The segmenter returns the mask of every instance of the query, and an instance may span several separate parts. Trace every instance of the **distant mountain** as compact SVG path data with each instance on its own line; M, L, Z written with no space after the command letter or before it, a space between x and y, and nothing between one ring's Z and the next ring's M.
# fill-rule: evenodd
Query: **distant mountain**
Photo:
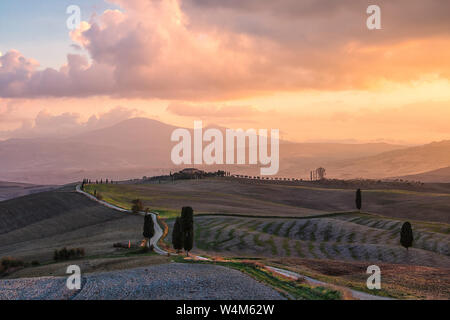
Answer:
M164 146L167 146L167 139L170 139L171 134L177 127L160 122L156 120L145 118L135 118L126 120L110 127L91 131L68 138L69 141L87 143L87 144L96 145L116 147L127 147L132 148L136 146L148 146L152 148Z
M177 127L147 118L136 118L121 122L113 126L84 133L67 138L12 139L0 142L0 179L8 181L19 181L40 184L62 184L87 177L92 178L126 179L167 173L171 170L181 169L173 165L170 158L172 149L175 143L170 141L171 134ZM345 177L384 177L416 173L439 168L443 161L437 161L434 167L431 159L426 161L422 160L409 164L415 157L409 154L413 148L380 143L366 144L315 143L291 143L283 140L280 144L280 169L279 176L303 178L309 178L309 171L323 165L327 170L328 176ZM257 167L245 166L218 166L208 167L196 166L208 170L225 169L236 173L254 175L260 174ZM422 152L432 158L428 151ZM439 154L438 150L430 154ZM223 132L226 128L218 128Z
M157 121L146 119L131 119L107 128L97 130L68 138L60 138L12 139L0 142L0 179L8 181L18 181L42 184L59 184L66 183L86 177L107 177L111 179L122 179L139 176L144 172L158 173L148 168L170 167L170 134L175 128Z
M442 141L440 142L434 142L429 144L381 153L376 155L357 159L339 161L331 163L327 167L329 175L338 178L356 178L360 177L377 179L382 178L401 176L412 175L434 170L445 167L450 166L450 141Z
M412 181L430 182L441 183L450 183L450 167L447 167L435 170L414 175L410 175L399 177L398 178L400 179Z

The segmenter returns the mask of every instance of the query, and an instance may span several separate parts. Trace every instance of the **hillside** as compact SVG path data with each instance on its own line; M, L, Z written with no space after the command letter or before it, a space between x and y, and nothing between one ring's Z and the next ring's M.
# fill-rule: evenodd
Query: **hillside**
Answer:
M99 184L86 186L86 190L99 190L106 201L125 207L129 206L132 199L140 198L144 205L159 213L169 227L169 233L164 241L169 249L174 217L179 215L181 206L191 205L195 210L194 227L195 233L193 255L216 257L231 267L248 268L248 259L265 264L275 264L282 268L295 268L304 274L336 284L361 290L366 281L364 265L375 263L390 271L386 276L386 284L383 293L401 298L405 295L419 297L448 297L448 270L450 266L449 231L449 194L384 188L363 191L363 208L365 213L354 212L354 188L337 188L314 183L258 181L228 178L210 178L211 179L177 181L173 183L139 184ZM101 205L76 192L73 185L56 190L0 202L0 257L10 256L30 261L37 259L42 266L26 268L10 274L8 278L37 277L48 277L25 280L36 285L24 286L24 282L6 280L1 284L27 295L40 297L54 291L52 286L59 280L47 276L64 276L66 263L42 264L52 259L54 249L80 247L85 249L87 257L76 261L86 273L115 271L110 274L101 273L99 278L108 288L107 297L124 297L123 293L113 289L122 286L126 279L134 279L134 268L166 268L164 263L181 260L182 256L169 257L128 253L122 249L113 248L112 243L130 241L135 245L142 237L142 217L115 211ZM408 252L398 242L400 227L406 219L412 222L415 242ZM175 276L165 286L165 290L175 290L181 280ZM96 283L88 280L85 288L97 289ZM151 286L166 281L164 275L160 281L148 281ZM327 269L317 270L317 264L331 266ZM199 281L208 281L204 275L199 274ZM129 289L141 290L137 281L131 280L138 286ZM228 297L227 292L222 292L219 297ZM432 287L416 283L433 283ZM181 299L190 293L181 293ZM219 275L213 281L221 281Z
M242 179L225 179L216 178L211 179L177 181L173 183L101 185L88 185L85 190L101 192L106 201L129 208L132 199L141 198L145 207L150 207L164 218L168 219L169 229L173 230L174 217L179 215L181 206L192 206L195 211L195 247L201 255L212 256L217 255L231 257L294 257L342 261L364 261L405 264L435 267L450 267L449 248L450 194L388 189L363 190L363 213L355 212L354 205L355 189L324 188L317 184L287 184L265 183ZM406 219L414 225L414 241L411 257L399 243L399 231ZM169 232L168 243L172 239Z
M73 191L74 187L35 194L0 202L0 257L11 256L27 259L51 260L55 249L60 249L65 246L70 247L83 247L89 255L113 252L112 243L131 240L135 242L141 240L141 232L142 218L134 215L124 215L90 200L84 196Z
M30 194L39 192L48 191L57 187L55 186L49 186L35 185L23 183L5 182L0 181L0 201L2 201Z
M86 189L100 191L106 200L122 207L130 207L132 199L139 198L143 201L144 205L160 211L163 216L172 216L179 213L179 209L183 206L189 205L196 209L196 213L223 214L234 214L271 217L278 216L304 217L339 212L353 212L355 208L355 187L331 187L325 184L301 182L289 183L261 182L244 179L216 179L212 178L199 180L183 180L173 183L101 185L88 185ZM383 187L363 191L363 211L394 218L450 223L450 193L448 188L441 188L439 192L425 190L421 191L413 191L402 189L397 189L387 184Z
M2 169L0 179L8 181L19 181L42 184L59 184L68 183L88 177L95 178L107 178L117 180L155 175L181 169L171 163L171 151L175 143L170 141L171 134L177 128L158 121L144 118L136 118L127 120L113 126L66 138L14 139L0 142L0 154ZM294 143L280 141L280 170L277 176L309 179L310 171L320 166L326 167L329 178L351 179L360 177L377 179L417 174L450 166L450 141L437 142L421 146L411 147L381 143L355 144L323 143ZM259 175L258 166L239 165L219 166L197 166L210 171L221 169L238 174Z
M391 151L371 156L358 159L338 161L326 165L329 177L345 179L350 178L359 178L359 177L376 179L417 174L450 166L450 141L442 141L404 149Z
M410 175L399 177L399 179L402 179L412 181L430 182L441 183L450 183L450 167L447 167L435 170L414 175Z

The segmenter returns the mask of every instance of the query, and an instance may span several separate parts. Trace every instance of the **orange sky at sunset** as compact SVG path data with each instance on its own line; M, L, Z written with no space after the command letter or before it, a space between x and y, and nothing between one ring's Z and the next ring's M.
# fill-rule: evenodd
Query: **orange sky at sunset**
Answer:
M385 142L407 144L417 144L450 139L450 25L448 17L450 2L414 0L408 1L376 1L382 9L382 30L368 30L366 25L368 1L278 1L276 8L272 1L235 1L169 0L165 1L123 0L109 0L120 9L108 10L99 16L85 17L80 29L66 34L79 50L68 55L66 64L56 68L41 64L35 57L23 54L19 47L1 48L0 65L0 139L68 134L108 125L132 117L148 117L179 126L193 127L193 120L234 128L280 128L281 138L293 141ZM46 50L37 43L36 52Z

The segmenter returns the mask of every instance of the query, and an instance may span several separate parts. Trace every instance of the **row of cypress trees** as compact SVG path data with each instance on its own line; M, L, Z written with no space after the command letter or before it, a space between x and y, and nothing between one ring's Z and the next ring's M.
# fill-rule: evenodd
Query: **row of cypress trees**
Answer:
M176 249L178 253L183 249L185 250L187 256L189 256L189 251L191 251L193 247L194 233L194 228L193 217L194 213L192 207L183 207L181 213L181 217L177 217L175 222L173 231L172 236L172 242L174 249Z

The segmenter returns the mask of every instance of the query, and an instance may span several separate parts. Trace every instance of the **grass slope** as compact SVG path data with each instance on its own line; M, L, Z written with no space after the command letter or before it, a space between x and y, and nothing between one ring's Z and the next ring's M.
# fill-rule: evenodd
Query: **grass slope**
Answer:
M113 242L136 242L142 239L142 217L121 213L98 204L84 196L75 192L73 186L63 189L31 195L6 201L0 203L0 257L11 256L28 260L36 259L42 261L52 259L54 249L65 247L84 247L87 255L94 255L115 252L112 246Z

